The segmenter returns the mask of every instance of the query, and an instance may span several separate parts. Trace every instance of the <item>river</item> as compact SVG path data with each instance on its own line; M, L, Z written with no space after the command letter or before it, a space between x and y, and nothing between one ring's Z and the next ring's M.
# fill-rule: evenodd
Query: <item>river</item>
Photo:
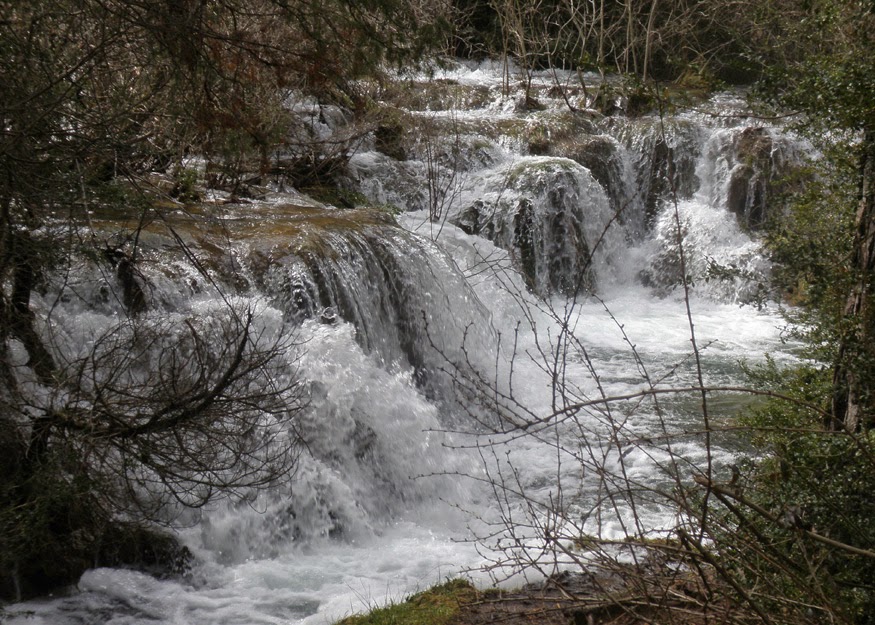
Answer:
M352 158L349 181L375 205L394 205L400 226L377 219L319 234L319 254L306 256L287 244L293 230L279 226L314 210L305 197L278 189L260 203L220 211L235 258L270 255L272 266L229 299L258 311L260 328L296 337L287 357L308 388L309 406L296 425L307 445L290 484L242 502L227 502L192 516L179 534L196 558L184 577L161 579L136 571L107 568L90 569L68 594L6 606L5 622L20 624L320 624L394 600L459 574L481 583L518 584L574 563L543 539L548 526L567 544L577 535L660 535L680 514L658 496L699 470L721 474L745 448L735 435L714 435L705 446L701 393L647 394L654 389L687 388L744 385L740 361L793 360L793 344L783 342L784 321L763 287L769 267L756 236L774 183L807 149L788 133L748 115L738 94L722 94L663 119L569 113L549 74L534 76L538 111L505 94L501 65L458 64L419 81L452 88L453 98L412 106L409 113L435 127L408 142L405 159L390 158L366 142ZM176 314L210 314L216 294L183 290L193 277L159 268L149 276ZM63 301L54 316L74 345L112 315ZM710 393L707 424L719 430L751 399L740 393ZM678 254L678 225L684 234L683 264Z

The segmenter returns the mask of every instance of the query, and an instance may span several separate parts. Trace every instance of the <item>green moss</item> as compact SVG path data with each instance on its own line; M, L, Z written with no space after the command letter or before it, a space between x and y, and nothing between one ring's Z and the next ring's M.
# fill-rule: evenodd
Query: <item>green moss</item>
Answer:
M363 194L334 186L327 186L322 185L316 186L302 187L301 191L316 200L323 203L341 208L357 208L368 204L367 198Z
M170 196L181 202L186 203L197 202L201 200L201 193L198 184L198 172L196 169L181 167L174 172L175 183L170 192Z
M540 175L556 176L573 173L579 166L570 160L559 157L554 157L537 162L526 162L513 166L507 177L507 184L510 188L532 192L545 189L545 185L552 184L545 181Z
M484 108L492 101L493 95L489 87L478 85L462 85L455 81L443 79L436 79L427 81L418 81L398 82L386 89L382 95L383 99L396 104L405 109L420 111L451 110Z
M525 143L528 147L529 153L539 155L553 153L553 145L596 132L589 118L583 115L566 111L556 112L548 111L539 113L526 119L515 118L498 120L489 127L481 128L478 132L495 140L507 137Z
M426 591L414 595L403 602L376 609L364 615L354 615L341 620L335 625L444 625L449 623L459 612L461 606L477 599L479 592L466 580L455 579L434 587Z

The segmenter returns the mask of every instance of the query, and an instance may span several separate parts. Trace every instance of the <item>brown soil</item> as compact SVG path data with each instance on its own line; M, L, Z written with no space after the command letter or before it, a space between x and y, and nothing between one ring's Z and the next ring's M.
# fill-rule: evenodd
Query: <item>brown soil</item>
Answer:
M463 606L451 625L644 625L708 625L734 621L743 623L746 619L743 611L725 601L710 602L701 595L702 587L689 576L681 576L657 589L645 581L643 587L637 583L633 586L619 576L595 576L577 573L563 573L548 579L545 583L527 586L517 591L506 592L490 591L478 594L477 599ZM663 577L658 581L664 584L667 580Z
M484 625L488 624L523 625L536 623L540 625L596 625L613 621L623 610L605 597L617 585L605 580L596 580L590 576L566 573L555 576L541 584L533 584L516 591L488 591L479 595L477 600L463 606L457 618L451 625Z

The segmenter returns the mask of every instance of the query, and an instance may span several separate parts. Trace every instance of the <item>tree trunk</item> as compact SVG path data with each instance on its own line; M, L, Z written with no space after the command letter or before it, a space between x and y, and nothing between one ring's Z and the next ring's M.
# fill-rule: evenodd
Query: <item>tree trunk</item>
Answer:
M846 302L840 344L833 377L833 397L829 427L855 432L875 426L875 322L875 304L872 300L875 283L875 129L867 129L864 134L860 158L860 196L857 214L852 266L855 282Z
M36 284L39 270L39 264L33 242L28 234L19 234L14 237L11 256L14 268L9 306L9 311L4 310L9 316L11 335L21 341L29 357L28 363L41 383L48 385L52 383L56 369L54 358L41 339L35 326L35 317L30 308L30 298Z
M642 70L642 80L645 84L647 81L649 68L651 63L651 58L655 20L657 9L658 0L653 0L650 9L646 30L645 43L644 58Z

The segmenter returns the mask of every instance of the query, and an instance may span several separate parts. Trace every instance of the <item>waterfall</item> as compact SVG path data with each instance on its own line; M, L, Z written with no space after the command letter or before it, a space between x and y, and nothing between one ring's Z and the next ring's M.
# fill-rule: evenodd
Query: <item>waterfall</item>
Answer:
M425 137L414 131L401 160L365 151L352 159L348 183L378 204L390 204L403 211L424 211L436 232L445 221L492 241L510 253L516 268L526 277L528 288L538 295L587 293L641 284L667 294L685 279L701 293L722 301L760 301L766 296L763 277L770 271L758 240L773 200L790 187L792 174L813 151L790 133L749 116L744 101L733 94L719 94L696 109L674 116L602 117L587 110L568 112L548 76L532 84L536 99L546 105L544 111L527 112L508 106L499 85L482 78L482 67L471 73L458 68L445 83L429 84L421 98L432 92L434 110L422 102L410 113L422 120ZM446 110L446 89L458 96L476 88L478 106L461 112ZM677 234L679 223L687 256L686 277L680 274Z
M273 434L298 438L303 449L291 482L203 516L197 540L204 558L226 564L267 557L323 539L351 542L373 534L380 526L442 497L463 502L465 488L449 478L434 477L441 472L463 471L464 457L446 453L447 429L458 425L459 413L440 407L453 401L450 375L443 368L480 366L492 362L495 339L490 314L447 253L432 240L400 228L392 217L381 211L330 209L284 204L281 196L261 205L223 209L221 216L170 215L139 233L136 287L143 295L144 310L131 318L123 298L124 284L109 260L73 256L76 265L50 279L50 289L33 303L53 320L51 341L63 366L76 367L104 344L140 326L168 336L143 353L147 359L173 348L173 330L212 324L229 310L254 313L253 338L283 346L278 367L284 375L298 376L304 387L304 405L293 420L290 431ZM92 224L95 235L111 240L117 224L110 220Z
M450 220L468 233L482 236L509 250L531 289L541 296L554 292L570 295L592 291L599 269L603 274L616 248L613 233L619 229L609 227L613 213L605 193L588 169L569 159L527 156L487 171L474 178L469 189L459 199L459 204L464 206Z
M724 301L760 301L767 296L765 278L771 269L758 241L758 233L770 217L768 213L771 199L787 188L786 177L803 163L805 151L798 142L767 127L742 125L728 128L717 127L701 133L701 141L695 152L694 184L682 185L686 192L668 193L660 198L651 220L650 236L643 239L641 245L649 259L640 274L645 283L662 290L673 288L683 280L680 264L679 243L684 245L686 279L704 292ZM683 235L679 241L678 227Z
M493 339L489 315L446 254L430 240L399 228L389 216L375 211L329 211L329 218L323 214L313 218L303 234L271 247L270 264L261 282L264 289L295 323L316 317L326 323L341 319L354 325L356 339L366 352L376 355L388 368L412 366L420 386L437 394L440 382L437 370L443 360L460 361L463 347L476 354L488 354Z
M343 184L367 197L376 209L338 210L280 190L250 205L210 205L197 214L171 212L141 233L137 280L150 314L183 322L211 319L228 305L257 310L260 333L288 338L282 360L300 379L306 401L289 434L300 438L301 456L287 483L194 513L180 535L197 559L185 578L156 579L140 572L91 569L69 596L10 606L10 623L72 624L81 622L174 623L324 623L469 570L473 577L495 557L484 543L472 545L472 532L500 537L494 521L520 512L483 485L495 467L513 464L515 485L538 501L549 503L561 481L572 510L585 510L600 495L582 481L585 471L568 455L559 457L551 441L564 440L605 450L605 462L628 470L641 484L659 483L660 449L643 446L618 453L609 439L622 433L643 440L664 428L695 429L694 412L680 400L659 414L637 406L608 437L599 411L582 412L576 427L555 427L548 437L514 435L490 408L513 406L534 423L555 409L555 362L561 362L561 382L578 398L635 392L644 386L643 366L658 380L690 381L689 324L674 288L688 277L694 285L693 304L708 382L737 383L737 360L781 348L775 312L736 305L756 297L768 265L758 239L772 199L808 149L781 129L744 117L742 103L720 95L697 111L666 117L605 117L588 109L584 94L573 95L574 111L557 95L551 74L535 74L532 93L543 110L528 110L506 93L500 66L460 64L423 83L406 114L423 124L398 137L368 137L352 157ZM97 337L126 317L118 272L105 262L83 257L50 280L52 286L33 304L51 312L53 343L71 359L87 353ZM465 404L458 375L493 394L480 405ZM671 512L653 505L640 517L653 527L671 522ZM682 455L693 463L705 456L703 447L691 439L682 443ZM731 462L735 449L714 444L714 466ZM108 241L117 225L108 220L91 224ZM687 260L684 273L678 265L678 221ZM557 336L579 343L586 352L557 348ZM605 523L619 538L622 517ZM333 130L319 121L320 137ZM302 112L321 120L309 104Z

